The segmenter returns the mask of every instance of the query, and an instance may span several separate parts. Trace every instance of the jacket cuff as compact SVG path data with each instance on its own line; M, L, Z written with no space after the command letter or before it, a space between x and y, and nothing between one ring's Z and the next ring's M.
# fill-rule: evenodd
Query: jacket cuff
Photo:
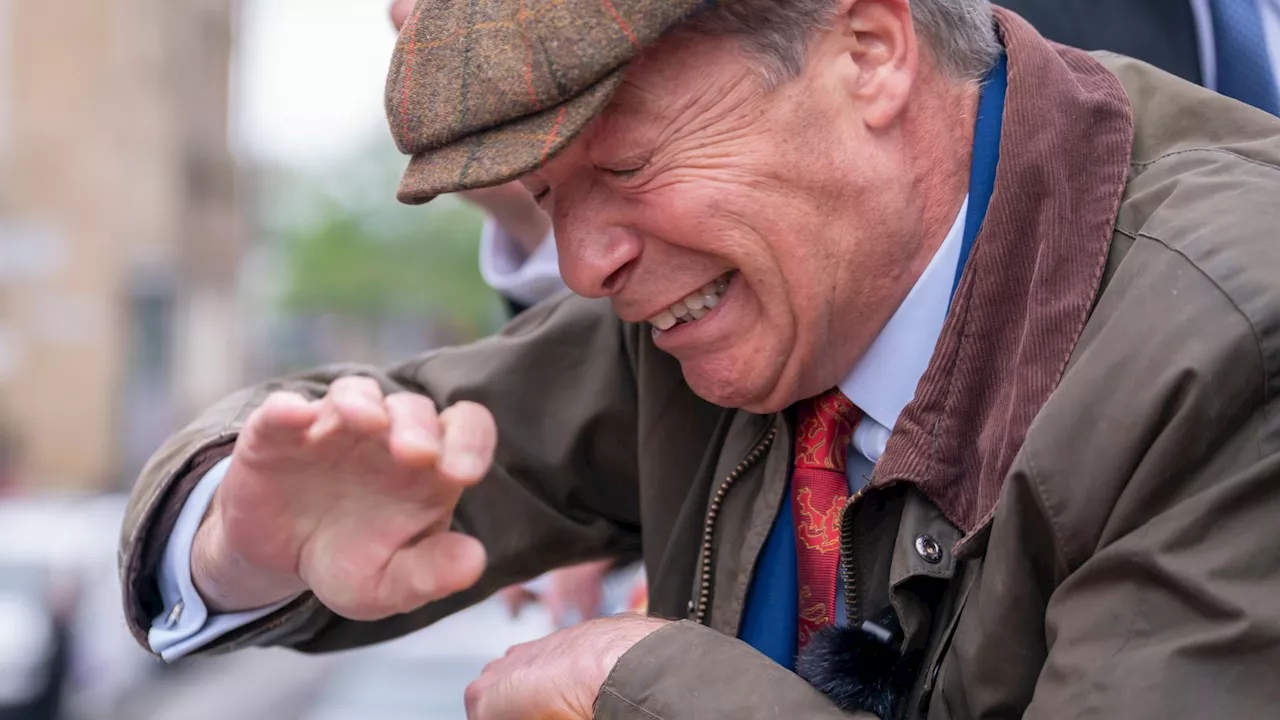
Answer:
M217 464L232 454L236 435L227 435L213 439L181 465L153 506L142 514L135 537L125 544L126 551L121 559L123 600L128 627L135 639L145 648L152 651L149 635L155 616L164 610L164 601L158 585L158 572L166 546L184 506L201 480ZM305 593L280 609L234 630L193 652L191 656L223 653L249 646L299 643L310 637L335 617L310 593Z
M811 685L742 641L688 620L671 624L647 636L620 659L596 698L594 717L598 720L674 720L678 718L726 717L750 720L824 720L875 720L875 716L864 713L846 715Z
M126 538L126 553L121 559L123 601L128 627L135 638L143 647L150 648L148 637L153 618L163 611L164 603L157 581L157 572L170 536L188 498L205 475L216 465L231 454L234 447L235 436L216 438L195 454L181 467L158 500L142 517L136 537Z

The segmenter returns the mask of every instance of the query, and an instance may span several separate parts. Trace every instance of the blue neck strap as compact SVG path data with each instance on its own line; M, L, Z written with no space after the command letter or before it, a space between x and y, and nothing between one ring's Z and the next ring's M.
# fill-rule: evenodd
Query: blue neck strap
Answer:
M1002 53L996 64L985 79L980 97L974 136L969 183L969 202L960 252L951 293L953 299L979 231L987 213L989 203L993 193L1000 152L1000 142L1007 81L1007 57Z

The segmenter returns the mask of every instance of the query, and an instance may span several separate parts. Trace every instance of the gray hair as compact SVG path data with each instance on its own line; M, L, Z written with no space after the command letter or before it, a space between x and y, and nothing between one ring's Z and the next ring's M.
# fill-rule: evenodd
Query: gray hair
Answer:
M729 0L716 9L694 17L686 28L696 34L733 37L744 43L747 50L761 61L766 80L771 85L777 85L799 74L803 68L809 44L816 33L828 26L833 17L836 0ZM959 81L980 80L993 65L1000 51L989 0L910 0L914 27L942 73Z

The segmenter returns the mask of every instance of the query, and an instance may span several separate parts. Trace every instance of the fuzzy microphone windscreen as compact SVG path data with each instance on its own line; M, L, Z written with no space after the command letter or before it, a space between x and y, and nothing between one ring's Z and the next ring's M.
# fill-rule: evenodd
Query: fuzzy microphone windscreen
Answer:
M900 653L896 646L860 627L844 627L828 626L815 633L797 658L797 673L812 685L832 699L845 712L868 712L884 720L892 720L898 717L904 701L911 691L922 654L918 652Z

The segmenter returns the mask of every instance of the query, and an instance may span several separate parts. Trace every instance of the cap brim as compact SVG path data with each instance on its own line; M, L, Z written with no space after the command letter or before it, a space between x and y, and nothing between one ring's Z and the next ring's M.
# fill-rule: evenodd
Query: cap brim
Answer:
M441 194L496 185L513 180L541 166L565 147L606 107L623 78L625 66L613 71L582 93L564 103L460 139L446 146L414 155L402 177L397 196L402 203L423 204Z

